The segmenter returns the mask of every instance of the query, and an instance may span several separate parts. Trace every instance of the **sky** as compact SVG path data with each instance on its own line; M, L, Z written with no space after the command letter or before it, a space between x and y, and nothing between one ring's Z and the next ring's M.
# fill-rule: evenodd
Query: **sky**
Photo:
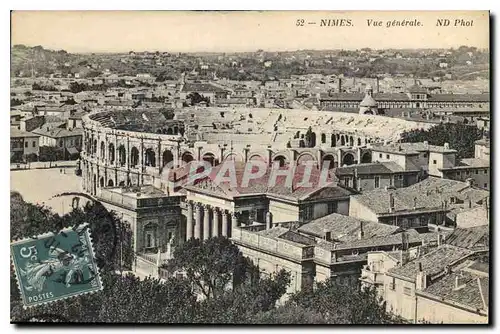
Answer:
M126 52L130 51L207 52L241 52L261 49L269 51L289 51L309 49L357 49L365 47L376 49L393 48L450 48L462 45L489 48L489 15L487 11L412 12L398 11L388 12L366 11L348 12L290 11L237 12L129 11L13 11L11 17L11 43L32 46L40 45L45 48L57 50L63 49L69 52ZM320 26L321 19L339 19L350 20L352 26L334 27ZM418 20L422 26L386 27L387 20ZM436 27L437 19L450 19L450 26ZM473 21L471 26L454 26L455 20ZM367 20L382 21L382 26L369 26ZM303 27L296 21L304 19Z

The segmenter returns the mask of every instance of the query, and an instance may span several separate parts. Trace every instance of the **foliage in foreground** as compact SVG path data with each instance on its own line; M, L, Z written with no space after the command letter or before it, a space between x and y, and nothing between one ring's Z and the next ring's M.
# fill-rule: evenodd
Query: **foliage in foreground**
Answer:
M101 261L100 270L104 288L101 292L79 296L26 309L22 307L15 276L11 267L11 322L23 322L33 318L40 319L46 318L74 322L203 323L264 324L384 324L398 322L395 318L388 314L373 290L360 290L356 285L348 286L336 285L332 279L319 284L314 291L304 291L291 295L286 303L282 302L290 281L290 274L284 270L271 275L264 275L226 238L212 238L205 241L191 240L175 250L169 269L182 271L187 274L185 278L171 277L165 281L149 278L142 280L132 275L121 276L115 272L118 267L117 255L112 246L117 234L108 228L118 223L116 217L97 203L76 210L62 217L54 214L46 207L26 203L18 193L11 193L11 238L30 236L88 222L93 230L94 247ZM131 244L124 243L124 247L131 255Z

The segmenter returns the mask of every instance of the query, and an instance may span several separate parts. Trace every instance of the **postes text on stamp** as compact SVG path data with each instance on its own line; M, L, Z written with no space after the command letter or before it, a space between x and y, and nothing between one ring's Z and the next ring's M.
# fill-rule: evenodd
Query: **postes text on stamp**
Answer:
M25 307L29 307L87 293L99 291L103 288L95 258L88 224L83 224L77 227L64 229L57 233L49 233L11 243L11 253L21 295Z

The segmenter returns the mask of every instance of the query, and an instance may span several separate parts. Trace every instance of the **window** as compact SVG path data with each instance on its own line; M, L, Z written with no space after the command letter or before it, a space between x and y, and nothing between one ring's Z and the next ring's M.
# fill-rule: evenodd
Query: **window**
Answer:
M466 171L466 175L470 175L470 171Z
M423 156L425 158L427 158L427 153L424 153Z
M437 160L433 160L433 164L437 164Z
M379 155L379 158L382 158L383 156L381 152Z
M32 143L32 147L36 147L36 141L33 141Z
M312 219L313 215L313 206L308 206L304 208L304 220L308 220Z
M390 155L388 153L386 156L386 159L389 159L390 157Z
M391 290L395 290L395 278L392 278L392 281L389 285L389 289Z
M374 182L375 180L375 188L379 188L380 186L380 177L378 176L376 176Z
M59 142L59 146L62 147L63 146L63 142L61 139Z
M25 142L25 148L28 148L28 142Z
M328 204L328 214L332 213L336 213L337 211L337 202L331 202L329 203Z
M404 287L403 292L405 295L411 296L411 288L409 287Z
M486 170L484 170L484 174L487 174L489 172Z
M484 188L487 188L488 187L486 182L485 184L484 182Z
M478 174L478 170L475 170L475 174L477 175Z

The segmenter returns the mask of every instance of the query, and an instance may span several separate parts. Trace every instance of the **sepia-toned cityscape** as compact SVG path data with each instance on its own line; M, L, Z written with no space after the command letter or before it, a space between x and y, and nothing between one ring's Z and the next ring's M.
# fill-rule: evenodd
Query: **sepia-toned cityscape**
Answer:
M270 47L273 38L241 41L223 27L241 18L241 23L281 13L199 13L179 12L188 28L201 16L212 23L185 31L168 24L173 44L135 47L136 35L113 42L102 25L120 21L124 33L137 29L147 39L146 31L111 13L82 13L74 28L61 34L60 45L54 32L59 19L32 12L12 12L10 116L11 234L11 322L263 324L489 324L490 150L490 48L468 39L453 41L452 27L428 38L432 44L396 47L397 40L386 41L397 29L430 29L428 22L447 18L476 23L455 29L475 29L478 39L489 41L489 12L406 13L408 24L398 18L389 21L388 13L317 13L317 18L290 12L287 27L277 24L276 29L289 29L302 42L306 28L315 42L336 38L331 29L342 29L344 36L359 34L380 22L380 33L357 37L357 46L310 44L297 47L292 35L288 49ZM221 35L213 43L226 40L220 52L204 48L218 21ZM323 17L346 20L342 27L320 27ZM95 49L87 42L100 27L103 32ZM45 19L46 27L35 33L29 22ZM122 49L101 49L105 38ZM163 21L181 20L166 11ZM201 48L183 49L190 38L190 46L200 42ZM76 246L64 241L72 233ZM86 36L80 26L93 26ZM137 22L147 22L143 12ZM246 44L248 51L233 46Z

